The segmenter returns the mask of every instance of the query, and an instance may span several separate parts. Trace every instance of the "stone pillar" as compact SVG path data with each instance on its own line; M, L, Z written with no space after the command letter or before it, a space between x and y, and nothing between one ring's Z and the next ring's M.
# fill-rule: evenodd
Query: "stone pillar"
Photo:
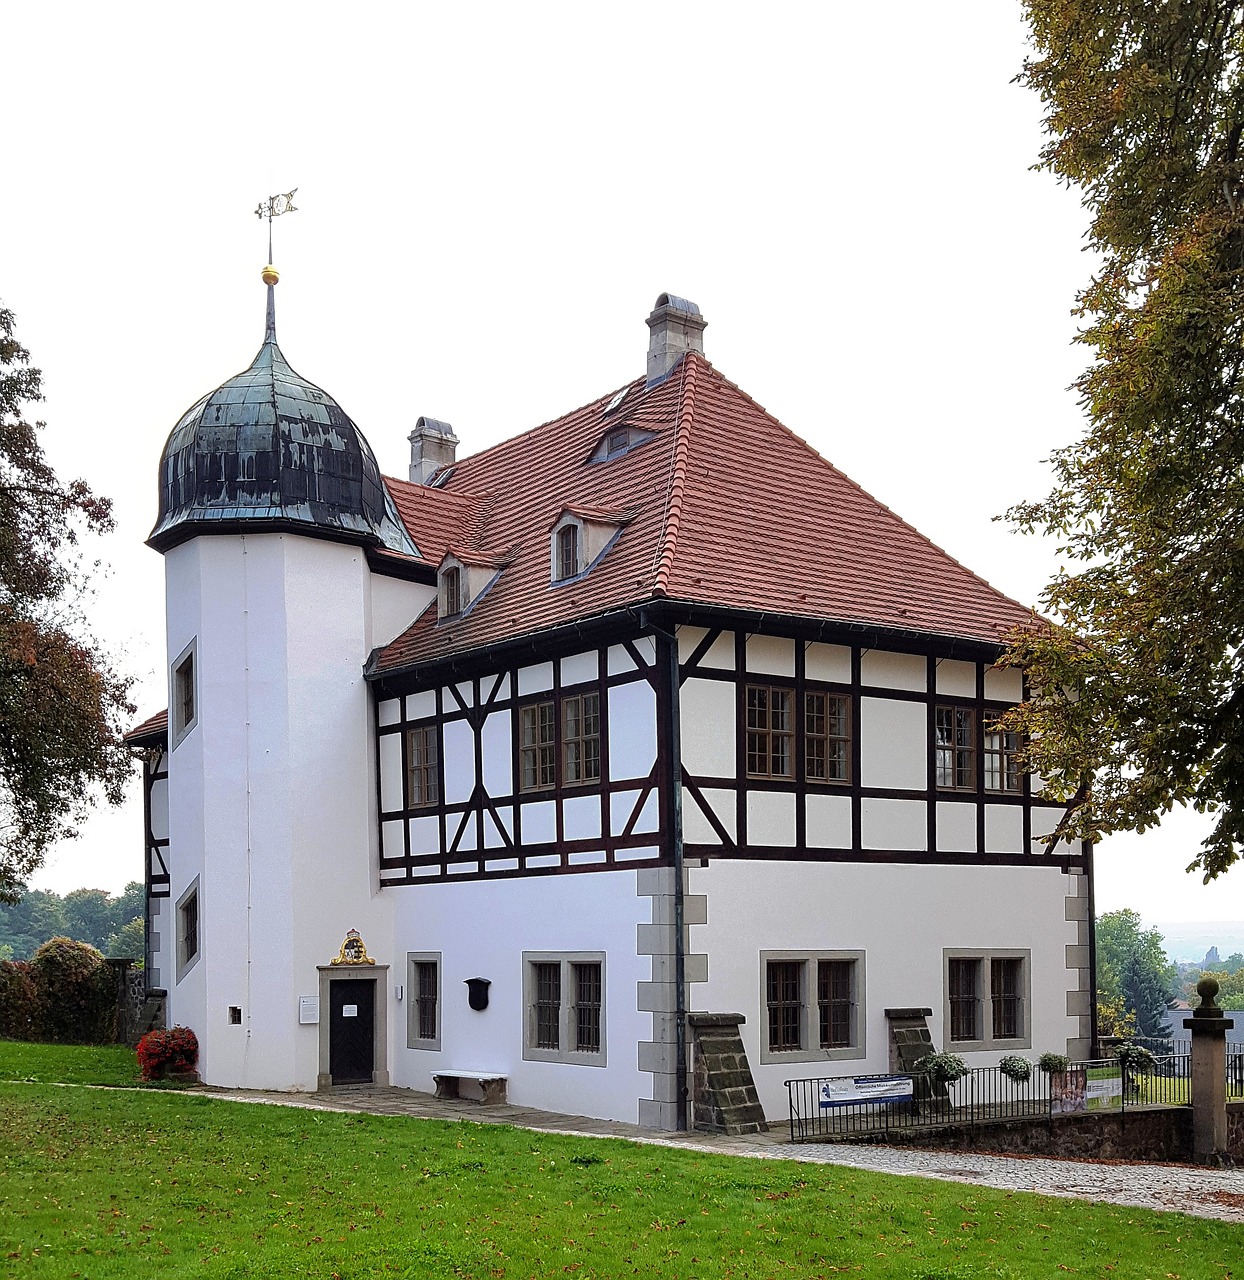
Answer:
M884 1013L888 1024L890 1036L889 1049L889 1068L892 1073L913 1073L916 1069L915 1064L922 1058L936 1051L926 1022L933 1012L930 1007L905 1007L901 1008L885 1008Z
M133 1018L129 997L128 971L135 961L129 958L106 958L105 963L111 971L115 1005L115 1014L113 1024L113 1043L130 1044Z
M1191 1098L1193 1110L1194 1157L1198 1162L1213 1164L1222 1162L1227 1150L1226 1074L1226 1032L1234 1026L1234 1021L1225 1017L1215 1000L1220 985L1213 977L1205 976L1198 982L1197 989L1202 1001L1183 1025L1191 1031Z
M768 1131L739 1030L746 1018L740 1013L690 1013L687 1022L694 1037L691 1124L697 1130L734 1135Z

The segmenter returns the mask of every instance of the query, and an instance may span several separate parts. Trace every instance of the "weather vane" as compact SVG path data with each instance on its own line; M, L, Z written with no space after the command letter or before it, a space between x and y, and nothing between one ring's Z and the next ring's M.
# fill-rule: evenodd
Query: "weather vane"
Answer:
M268 259L270 264L273 258L272 247L272 221L275 217L291 212L297 211L292 199L299 189L295 188L287 193L274 195L259 204L255 211L257 217L261 219L266 217L268 221L269 240Z

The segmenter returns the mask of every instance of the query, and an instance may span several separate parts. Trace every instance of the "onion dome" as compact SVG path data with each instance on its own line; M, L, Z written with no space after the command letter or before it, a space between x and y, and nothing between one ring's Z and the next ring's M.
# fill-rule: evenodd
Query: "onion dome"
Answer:
M159 515L147 544L162 552L199 534L282 531L385 547L401 554L418 555L385 487L372 450L358 428L332 397L291 369L276 341L274 291L278 273L269 265L262 274L268 290L265 340L251 366L199 400L182 416L166 442L160 462Z

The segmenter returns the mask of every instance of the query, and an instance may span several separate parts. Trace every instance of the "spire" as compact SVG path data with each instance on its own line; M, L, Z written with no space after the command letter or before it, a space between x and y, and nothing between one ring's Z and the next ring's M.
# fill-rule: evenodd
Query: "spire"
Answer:
M267 287L266 324L264 344L276 344L275 309L275 287L279 280L279 274L275 267L269 263L262 272L262 278Z

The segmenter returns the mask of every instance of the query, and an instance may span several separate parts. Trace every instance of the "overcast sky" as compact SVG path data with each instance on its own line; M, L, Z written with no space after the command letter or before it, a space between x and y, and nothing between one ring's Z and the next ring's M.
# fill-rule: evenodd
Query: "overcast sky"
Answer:
M1032 604L1057 565L1054 546L1020 538L993 517L1048 487L1043 458L1081 430L1070 382L1084 362L1070 308L1089 269L1078 197L1031 168L1041 141L1039 103L1012 81L1026 52L1018 2L898 0L880 5L682 3L405 5L252 3L10 6L5 13L8 195L0 204L0 298L17 313L19 336L45 374L48 453L64 478L80 475L115 501L117 532L96 545L109 570L90 609L91 626L135 677L140 717L165 706L161 557L142 545L156 515L156 467L165 436L191 402L248 364L261 340L266 229L251 212L262 198L297 187L297 212L275 223L280 341L294 368L328 390L362 428L387 474L406 476L409 431L420 413L451 421L468 453L564 412L644 372L647 313L664 289L696 300L707 317L706 354L725 373L878 498L1008 594ZM1132 905L1152 920L1244 920L1244 870L1207 889L1182 872L1200 838L1188 818L1144 837L1113 839L1099 853L1098 909ZM37 888L120 887L142 873L138 785L124 810L98 814L34 881Z

